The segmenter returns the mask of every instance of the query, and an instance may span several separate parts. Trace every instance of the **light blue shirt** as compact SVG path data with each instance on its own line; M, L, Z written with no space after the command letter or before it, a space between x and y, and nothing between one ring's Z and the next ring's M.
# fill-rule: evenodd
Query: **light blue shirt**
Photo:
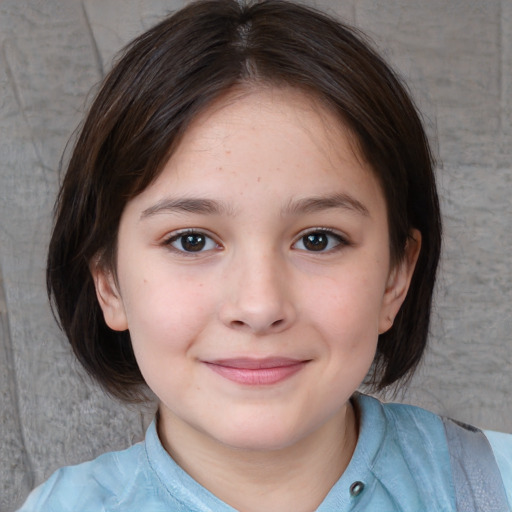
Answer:
M383 404L373 398L363 395L356 395L355 399L360 412L360 430L357 446L347 469L325 498L316 512L351 511L402 512L451 511L456 510L450 461L442 420L432 413L416 407L399 404ZM221 501L194 480L175 463L161 445L154 421L147 431L145 441L123 451L105 454L90 462L60 469L45 483L33 491L19 512L220 512L235 512L233 508ZM494 451L512 509L512 434L485 432Z

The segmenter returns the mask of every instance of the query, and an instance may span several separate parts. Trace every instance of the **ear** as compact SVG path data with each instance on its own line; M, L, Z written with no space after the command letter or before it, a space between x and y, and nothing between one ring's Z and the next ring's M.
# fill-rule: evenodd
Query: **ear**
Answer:
M384 294L379 322L379 334L386 332L392 327L394 320L407 294L412 277L419 255L421 247L421 234L418 230L412 229L406 244L404 256L401 261L392 268L389 274L386 289Z
M123 302L115 279L112 271L105 269L103 265L96 260L96 263L91 263L90 268L94 283L98 300L103 313L106 324L112 329L118 331L123 331L128 328L128 324Z

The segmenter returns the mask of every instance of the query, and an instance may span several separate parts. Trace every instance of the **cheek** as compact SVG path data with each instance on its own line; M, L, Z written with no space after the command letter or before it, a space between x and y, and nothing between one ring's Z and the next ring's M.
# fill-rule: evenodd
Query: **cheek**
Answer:
M195 285L179 280L168 283L147 278L140 281L130 298L127 308L128 326L136 359L145 381L157 396L162 397L171 389L179 395L186 394L193 384L193 365L195 349L199 344L211 313L211 304L215 303L202 293L204 287L199 283Z
M170 275L153 268L150 270L141 272L137 279L132 275L129 289L123 290L123 296L128 322L128 326L136 353L145 350L154 352L157 358L160 350L183 350L194 341L211 315L215 302L214 297L206 293L207 287L202 281L187 279L186 276Z
M331 333L330 337L337 339L344 339L348 342L357 343L361 340L358 335L378 336L378 324L384 290L383 280L377 280L366 273L348 272L342 276L325 280L315 285L310 284L307 288L309 291L306 296L307 303L306 307L316 319L319 324L324 326L324 332Z
M315 332L319 333L323 342L321 350L327 355L328 365L325 370L326 388L333 391L332 399L336 400L337 394L345 388L356 389L366 376L374 359L378 340L379 319L384 285L383 280L355 270L325 281L316 286L311 286L306 307L309 311L309 321Z

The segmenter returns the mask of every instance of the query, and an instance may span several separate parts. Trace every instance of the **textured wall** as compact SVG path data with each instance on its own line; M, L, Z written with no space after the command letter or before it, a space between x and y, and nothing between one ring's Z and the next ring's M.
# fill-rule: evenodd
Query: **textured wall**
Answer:
M129 409L106 398L79 370L51 316L44 291L44 262L53 202L57 190L59 158L84 109L89 89L99 80L115 52L131 38L164 14L185 2L176 0L0 0L0 512L13 511L33 485L44 480L56 467L88 459L106 450L127 446L142 435L144 418L140 411ZM512 431L512 405L508 390L512 389L512 266L512 201L512 0L429 0L326 0L307 2L344 17L367 31L407 80L425 116L431 134L436 137L441 162L439 176L445 225L445 246L432 332L432 344L425 363L403 399L484 427Z

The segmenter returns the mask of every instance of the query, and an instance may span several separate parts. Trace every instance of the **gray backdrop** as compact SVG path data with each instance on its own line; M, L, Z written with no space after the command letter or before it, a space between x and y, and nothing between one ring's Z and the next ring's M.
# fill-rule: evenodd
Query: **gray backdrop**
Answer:
M179 0L0 0L0 510L7 512L15 509L31 489L58 467L94 457L105 450L123 448L141 437L147 415L107 399L79 370L49 311L44 286L44 264L52 207L57 188L59 160L67 140L81 118L90 88L99 81L116 51L140 31L157 21L163 14L185 3ZM442 163L438 171L445 225L445 244L432 331L432 342L426 362L402 399L486 428L512 431L512 404L508 393L512 386L511 284L512 223L512 0L321 0L308 2L337 14L365 29L408 81L425 118Z

